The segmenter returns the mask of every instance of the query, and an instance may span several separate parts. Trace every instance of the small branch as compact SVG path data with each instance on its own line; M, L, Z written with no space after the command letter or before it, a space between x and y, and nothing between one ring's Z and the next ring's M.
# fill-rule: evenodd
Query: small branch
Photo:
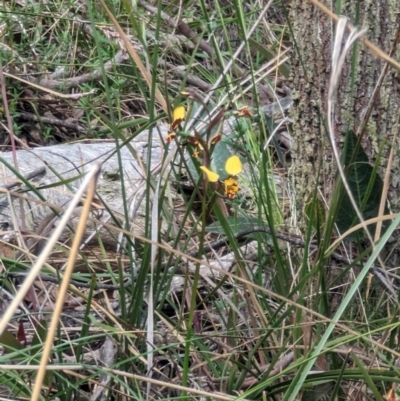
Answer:
M99 289L114 290L119 290L121 287L121 285L115 285L99 283L95 282L94 285L94 289L99 290ZM56 284L60 284L60 278L41 274L36 278L43 281L52 283ZM92 283L86 283L71 279L69 282L72 285L82 288L92 288ZM7 272L6 275L7 277L18 278L26 278L28 275L28 273L20 272ZM125 288L129 287L133 281L129 278L122 284Z
M55 89L61 87L68 89L77 87L85 83L94 81L98 81L102 79L102 70L99 68L89 73L65 79L56 80L48 79L38 79L31 77L25 78L30 82L36 84L48 89ZM108 61L104 64L104 68L107 72L111 71L115 64L119 64L128 59L128 56L124 50L120 50L115 56L114 58Z
M174 74L179 78L183 79L186 75L186 83L190 85L194 86L205 92L211 91L212 87L213 86L209 84L195 75L186 73L186 69L182 69L181 66L178 66L166 61L163 61L162 64L167 68Z
M46 169L45 167L41 167L39 168L34 170L28 173L23 177L28 181L38 176L46 173ZM10 190L17 186L21 185L21 182L15 182L1 186L0 187L6 190Z
M77 124L72 123L65 121L52 117L46 117L42 116L38 117L37 115L30 113L25 112L19 114L18 119L29 121L40 122L46 124L50 124L52 125L65 127L80 132L85 132L85 128L82 127Z

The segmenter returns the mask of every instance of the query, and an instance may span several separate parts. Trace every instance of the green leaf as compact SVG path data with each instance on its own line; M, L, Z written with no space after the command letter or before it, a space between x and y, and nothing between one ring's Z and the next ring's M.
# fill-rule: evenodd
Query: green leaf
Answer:
M382 395L379 391L375 384L373 379L369 373L367 368L366 368L364 363L359 359L355 352L351 352L352 359L356 362L357 366L362 374L365 382L368 387L372 392L376 401L383 401L384 399Z
M260 223L259 219L249 216L243 216L239 217L233 216L228 216L224 221L229 227L232 233L235 234L242 233L240 232L251 230L256 227L262 226L267 224ZM272 246L273 242L270 234L264 232L256 231L250 234L245 237L249 239L259 240ZM220 234L225 234L226 232L223 225L219 221L215 221L206 227L204 231Z
M222 180L227 178L228 174L225 170L225 165L228 158L232 156L232 151L229 147L227 143L222 141L215 145L212 155L211 165L211 169L219 175Z
M232 232L236 234L236 233L252 229L252 228L260 225L258 219L249 217L243 217L227 216L226 220ZM204 231L208 232L220 234L225 234L224 228L219 221L216 221L206 227Z
M369 162L368 157L362 147L356 147L357 141L357 137L353 131L348 131L346 137L344 155L343 153L344 166L346 177L356 203L364 219L366 220L377 216L381 199L383 186L383 182L377 171L377 166L373 167ZM343 233L352 227L360 223L347 192L343 189L343 196L338 211L338 216L336 222L340 232ZM354 232L349 239L353 239L357 236ZM374 226L370 226L370 231L373 232ZM388 213L386 206L384 214Z
M0 343L4 348L6 352L12 352L16 350L21 350L25 348L23 344L20 342L18 340L12 333L7 330L5 330L0 336Z

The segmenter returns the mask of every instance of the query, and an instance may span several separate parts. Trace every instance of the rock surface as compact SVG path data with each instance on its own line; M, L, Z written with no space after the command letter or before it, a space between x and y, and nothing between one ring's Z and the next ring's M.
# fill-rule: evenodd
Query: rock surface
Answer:
M122 181L125 186L126 196L132 213L131 217L137 233L141 233L140 226L142 225L140 218L143 214L140 203L141 194L145 189L146 162L149 148L148 143L148 131L138 136L120 150L122 171L119 167L119 161L114 142L77 143L37 148L30 150L17 150L18 171L29 183L18 177L14 169L13 156L11 152L0 153L0 228L2 234L21 231L35 232L43 220L54 215L51 208L61 213L68 205L82 181L85 174L94 163L101 163L101 174L97 183L97 189L98 199L96 203L99 207L94 213L99 222L107 222L110 216L101 203L105 204L118 216L123 216ZM159 134L154 131L151 149L151 171L161 164L163 149ZM21 219L21 208L25 217ZM166 131L162 130L161 135L165 135ZM94 228L88 226L88 231ZM68 183L62 182L69 179ZM54 185L49 188L50 183ZM36 189L36 194L32 187Z

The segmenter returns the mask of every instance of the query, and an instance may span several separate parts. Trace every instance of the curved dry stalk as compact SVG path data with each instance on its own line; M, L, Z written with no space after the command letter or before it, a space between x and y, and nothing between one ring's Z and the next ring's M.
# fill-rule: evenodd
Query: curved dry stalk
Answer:
M128 52L134 61L148 85L150 90L152 86L152 78L150 73L146 69L136 51L133 47L120 25L103 0L99 0L103 8L106 12L108 16L120 35ZM168 109L166 101L164 97L158 87L156 85L155 90L155 95L157 100L161 106L164 112L168 113Z
M36 401L39 399L42 386L45 375L48 362L53 344L54 337L64 305L64 301L68 288L70 279L72 275L80 244L85 232L86 222L92 207L92 202L95 195L97 177L100 173L100 165L94 165L88 175L87 183L86 181L81 187L84 191L88 183L89 185L81 216L73 243L71 249L66 270L61 284L57 301L50 326L48 330L43 352L40 364L40 368L37 374L31 399L32 401ZM81 196L77 199L80 200Z

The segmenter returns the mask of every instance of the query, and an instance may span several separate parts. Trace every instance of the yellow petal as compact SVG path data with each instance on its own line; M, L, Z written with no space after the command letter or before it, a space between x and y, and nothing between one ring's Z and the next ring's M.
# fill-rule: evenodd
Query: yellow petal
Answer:
M184 120L185 114L185 110L184 106L179 106L175 108L173 112L173 121L171 125L171 129L173 130L177 128L180 123Z
M173 119L175 120L180 119L184 119L185 115L185 110L184 106L179 106L175 108L173 112Z
M227 173L234 176L238 174L242 171L242 164L239 157L235 155L227 159L225 166L225 171L226 169Z
M216 173L210 170L206 167L204 166L200 166L200 169L206 174L209 181L212 182L217 182L219 178L219 175Z

